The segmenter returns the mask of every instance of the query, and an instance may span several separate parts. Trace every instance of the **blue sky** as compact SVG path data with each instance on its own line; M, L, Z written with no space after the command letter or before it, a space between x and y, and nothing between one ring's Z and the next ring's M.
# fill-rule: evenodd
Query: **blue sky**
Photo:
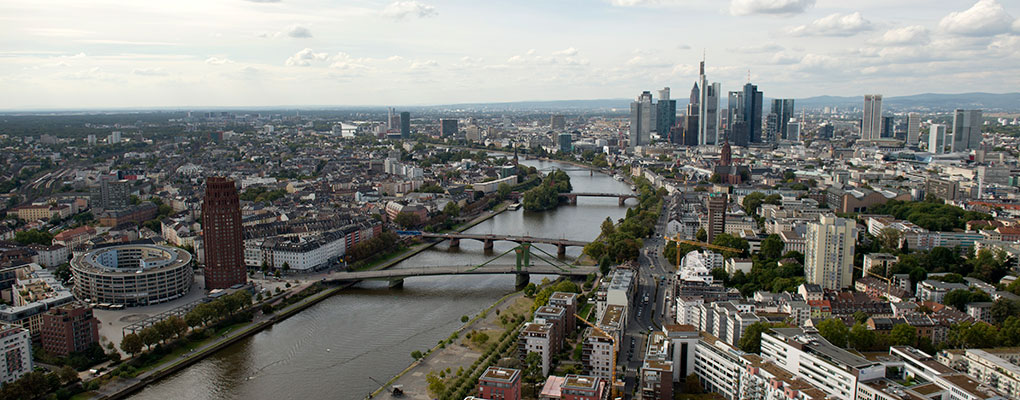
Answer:
M0 93L0 109L185 106L358 105L414 105L474 102L635 97L641 91L671 86L674 97L686 97L697 76L697 62L706 54L708 79L721 82L724 91L733 90L751 78L769 98L880 93L890 96L929 92L952 93L975 91L1003 92L1020 90L1020 4L1014 0L857 0L615 0L475 1L177 0L173 2L106 0L0 0Z

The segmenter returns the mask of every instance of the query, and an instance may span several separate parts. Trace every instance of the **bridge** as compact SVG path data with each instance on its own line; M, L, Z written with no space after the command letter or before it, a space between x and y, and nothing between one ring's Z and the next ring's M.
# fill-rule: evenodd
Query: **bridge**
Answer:
M433 233L414 231L403 231L397 233L406 235L417 236L424 238L431 238L449 240L449 247L454 248L459 247L461 239L466 239L482 241L484 250L492 250L494 241L509 241L521 244L528 243L528 244L537 243L557 245L557 256L563 258L566 254L566 248L572 246L582 247L588 244L589 242L578 241L565 239L545 238L526 236L487 234L445 233Z
M391 287L401 287L405 278L425 276L458 275L509 274L516 274L518 278L518 286L527 284L530 274L541 274L579 277L598 272L598 267L585 267L579 266L571 268L562 268L554 266L532 265L521 268L514 264L488 264L484 265L419 267L351 272L338 272L328 275L323 279L330 281L389 280Z
M568 193L560 193L557 195L561 198L566 198L571 205L577 205L577 197L595 197L618 198L618 203L620 207L624 206L626 200L631 198L638 199L639 195L631 193L597 193L575 192ZM513 198L520 199L523 197L523 193L517 192L511 192L509 196Z

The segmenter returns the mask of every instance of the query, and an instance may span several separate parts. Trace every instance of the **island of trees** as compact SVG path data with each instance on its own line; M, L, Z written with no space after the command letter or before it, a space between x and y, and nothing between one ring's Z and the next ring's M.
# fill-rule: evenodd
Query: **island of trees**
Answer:
M560 203L559 193L569 193L572 189L569 177L566 172L557 169L543 178L541 184L529 190L524 193L522 205L528 211L542 211L554 208Z

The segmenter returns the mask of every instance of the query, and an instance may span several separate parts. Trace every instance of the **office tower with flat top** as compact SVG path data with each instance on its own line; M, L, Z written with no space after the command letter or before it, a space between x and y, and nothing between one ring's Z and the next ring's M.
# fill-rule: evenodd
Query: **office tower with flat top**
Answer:
M246 283L246 269L244 258L243 228L241 222L241 213L238 194L234 181L223 177L209 177L206 181L206 187L202 207L203 242L205 251L205 266L204 273L206 290L229 288L234 285Z

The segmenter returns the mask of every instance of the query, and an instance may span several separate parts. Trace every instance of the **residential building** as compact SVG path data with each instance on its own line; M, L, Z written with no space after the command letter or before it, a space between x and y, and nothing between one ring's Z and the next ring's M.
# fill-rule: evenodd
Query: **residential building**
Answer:
M964 354L964 371L970 376L981 383L991 387L1009 398L1020 398L1020 365L1015 363L1020 360L1015 352L1011 354L1013 361L999 356L1003 353L982 349L965 349Z
M202 220L205 261L204 273L206 290L227 288L236 284L244 284L247 280L246 269L244 261L244 248L239 199L234 181L220 177L211 177L206 180L206 188L202 206Z
M90 188L90 207L106 210L126 208L131 204L130 199L131 182L123 179L118 180L112 177L104 176L97 185Z
M59 356L67 356L72 353L84 351L94 344L99 344L99 336L98 329L99 321L94 317L91 306L80 302L73 302L53 308L43 314L41 342L44 349L51 354Z
M877 274L882 276L886 276L892 266L898 261L897 257L887 253L872 253L863 255L863 271L867 274Z
M584 338L582 342L582 356L581 363L584 373L588 375L596 376L608 381L612 378L613 359L615 355L613 338L591 328L587 328L584 332Z
M122 224L132 223L139 224L154 219L158 212L158 208L154 203L148 202L119 209L105 211L98 215L98 219L101 226L112 227L116 227Z
M825 289L837 290L850 287L852 282L852 267L856 237L856 225L853 220L841 218L831 215L819 215L819 221L809 224L806 237L805 274L808 283L816 284Z
M549 374L553 352L554 326L549 323L527 322L519 334L518 347L519 359L523 362L529 353L538 353L541 358L541 365L543 377Z
M19 379L26 374L32 371L33 367L31 343L31 338L28 330L15 325L0 322L0 367L0 384L4 384L12 382Z
M561 307L564 309L566 317L565 332L569 334L576 329L577 319L576 315L577 311L577 294L566 292L553 292L549 298L548 305L553 306Z
M709 195L706 199L706 207L708 211L708 224L705 228L707 235L707 242L711 243L717 235L725 233L726 229L726 213L728 205L728 194L717 192Z
M961 283L949 283L931 279L927 279L917 284L917 298L921 301L931 301L942 304L945 296L945 295L954 290L968 290L968 285Z
M700 332L701 337L696 346L695 353L694 372L698 377L705 391L718 393L728 400L736 400L741 399L739 392L739 380L742 373L749 361L744 357L745 353L734 346L726 343L706 332Z
M517 369L505 368L489 366L479 378L478 383L478 398L494 400L521 400L521 371Z
M761 352L762 358L772 362L802 379L809 384L825 392L828 397L846 400L855 400L858 382L884 378L886 368L884 364L872 361L833 345L815 331L798 328L773 328L771 332L762 333Z

